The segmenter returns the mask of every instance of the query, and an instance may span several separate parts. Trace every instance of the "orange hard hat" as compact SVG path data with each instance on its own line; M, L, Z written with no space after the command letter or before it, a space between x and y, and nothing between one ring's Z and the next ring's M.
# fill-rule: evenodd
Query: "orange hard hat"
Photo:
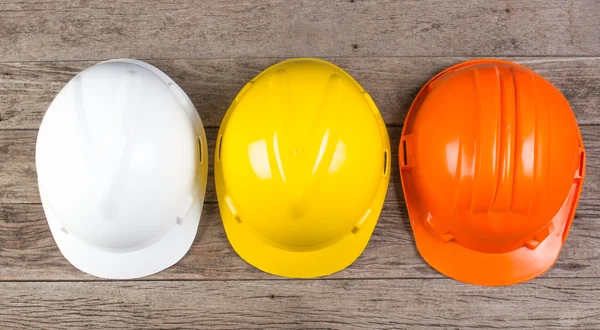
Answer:
M505 61L487 59L464 62L449 68L431 79L418 94L407 115L400 142L399 163L404 194L417 247L422 256L433 268L450 277L463 282L482 285L508 285L529 280L543 273L553 265L567 236L580 194L584 176L585 152L576 119L567 101L557 88L535 72L521 65Z

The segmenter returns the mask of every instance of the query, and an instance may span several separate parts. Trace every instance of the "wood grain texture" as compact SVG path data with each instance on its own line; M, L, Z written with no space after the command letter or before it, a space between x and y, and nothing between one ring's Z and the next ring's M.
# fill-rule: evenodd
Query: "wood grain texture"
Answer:
M424 57L410 58L388 57L370 57L366 58L327 58L352 74L371 95L378 106L386 123L395 126L401 125L414 98L422 86L437 73L450 66L472 58L462 57ZM155 60L148 61L168 74L188 93L207 127L218 127L229 105L245 84L264 69L283 59L279 58L245 58L237 59ZM0 63L0 129L37 129L46 110L55 96L66 83L80 71L96 63L92 61L80 62ZM558 87L568 99L580 124L600 124L600 117L597 110L600 106L600 57L577 58L523 57L508 59L529 66Z
M122 57L147 58L227 58L243 56L436 56L459 55L486 56L493 55L600 55L600 28L596 22L600 4L596 1L528 0L494 1L480 0L467 2L435 0L419 1L389 1L375 0L319 1L303 0L241 1L231 0L209 1L105 1L101 2L57 0L41 2L0 2L0 61L104 59Z
M491 328L547 329L566 328L595 329L600 322L600 300L598 279L553 279L537 280L518 286L489 288L466 285L447 279L408 280L331 280L309 281L293 280L271 281L147 282L59 283L0 283L0 290L3 294L0 304L0 320L5 327L12 329L42 328L47 329L82 328L104 329L108 328L129 329L196 329L200 328L221 329L253 328L260 329L301 328L386 329L476 328Z
M41 207L35 180L35 167L32 161L35 131L0 131L0 156L0 174L0 189L10 194L2 196L4 203L35 203L31 204L10 204L0 205L0 280L98 280L77 270L62 257L51 236ZM331 277L335 278L433 278L441 276L421 259L415 247L401 189L394 146L392 175L387 197L378 225L368 247L360 258L347 269ZM557 263L545 276L550 277L600 277L600 223L597 219L600 212L600 174L600 131L597 126L582 126L581 130L586 144L587 158L587 174L581 199L571 233ZM181 261L171 268L153 276L149 279L272 279L276 277L261 272L244 262L230 247L222 227L215 195L211 169L209 179L209 191L201 222L201 228L191 249ZM400 128L389 128L393 146L398 144ZM209 141L212 153L217 129L208 129ZM12 144L3 144L3 137ZM23 191L28 191L27 195L18 195ZM1 159L14 159L13 163ZM12 173L12 177L1 173Z

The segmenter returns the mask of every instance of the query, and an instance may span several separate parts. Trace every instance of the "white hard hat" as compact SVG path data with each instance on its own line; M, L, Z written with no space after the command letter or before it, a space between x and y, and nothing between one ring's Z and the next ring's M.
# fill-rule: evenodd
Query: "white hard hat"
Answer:
M142 277L164 270L179 261L189 249L196 235L205 194L208 170L206 137L199 115L188 97L174 81L154 66L133 59L119 59L100 63L85 70L72 79L54 99L44 117L38 135L36 149L36 166L42 203L51 231L60 250L67 260L84 272L103 278L126 279Z

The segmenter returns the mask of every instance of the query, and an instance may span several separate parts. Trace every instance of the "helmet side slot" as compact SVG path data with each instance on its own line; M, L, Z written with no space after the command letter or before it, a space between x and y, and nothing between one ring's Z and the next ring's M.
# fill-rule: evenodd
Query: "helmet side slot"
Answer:
M389 172L389 167L388 169L389 164L388 159L388 152L389 151L385 150L383 156L384 160L383 165L383 175L386 176Z
M216 156L217 161L220 161L221 157L221 149L223 137L223 135L222 135L220 136L219 136L217 144L217 158Z
M203 153L202 142L200 137L197 138L198 144L198 149L199 161L201 165L203 162Z

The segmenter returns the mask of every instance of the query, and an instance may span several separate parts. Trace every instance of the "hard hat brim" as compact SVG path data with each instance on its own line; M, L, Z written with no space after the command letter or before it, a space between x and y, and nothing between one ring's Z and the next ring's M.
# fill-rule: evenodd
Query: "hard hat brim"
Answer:
M318 250L310 251L293 251L278 247L258 236L252 234L252 230L247 223L238 221L227 207L220 207L221 216L228 239L232 247L241 258L253 266L265 272L280 276L294 278L311 278L329 275L344 269L354 262L362 253L367 246L378 220L388 184L382 183L378 189L377 194L371 204L371 211L360 230L350 233L340 241ZM219 200L220 205L225 205L224 201Z
M554 225L555 230L534 249L523 246L508 253L485 253L469 249L453 241L444 242L434 235L425 225L425 219L420 215L411 217L411 224L418 250L427 263L441 273L456 280L471 284L493 286L509 285L527 281L544 273L551 268L557 259L567 235L576 208L581 186L579 183L574 183L565 202L552 221Z
M46 216L55 241L64 257L76 268L91 275L108 279L133 279L148 276L161 271L177 263L187 252L190 248L196 235L202 209L202 201L199 199L194 202L185 218L181 219L180 224L174 224L170 231L152 245L130 252L111 251L97 246L91 245L81 240L73 234L63 230L59 219L45 203L43 203Z

